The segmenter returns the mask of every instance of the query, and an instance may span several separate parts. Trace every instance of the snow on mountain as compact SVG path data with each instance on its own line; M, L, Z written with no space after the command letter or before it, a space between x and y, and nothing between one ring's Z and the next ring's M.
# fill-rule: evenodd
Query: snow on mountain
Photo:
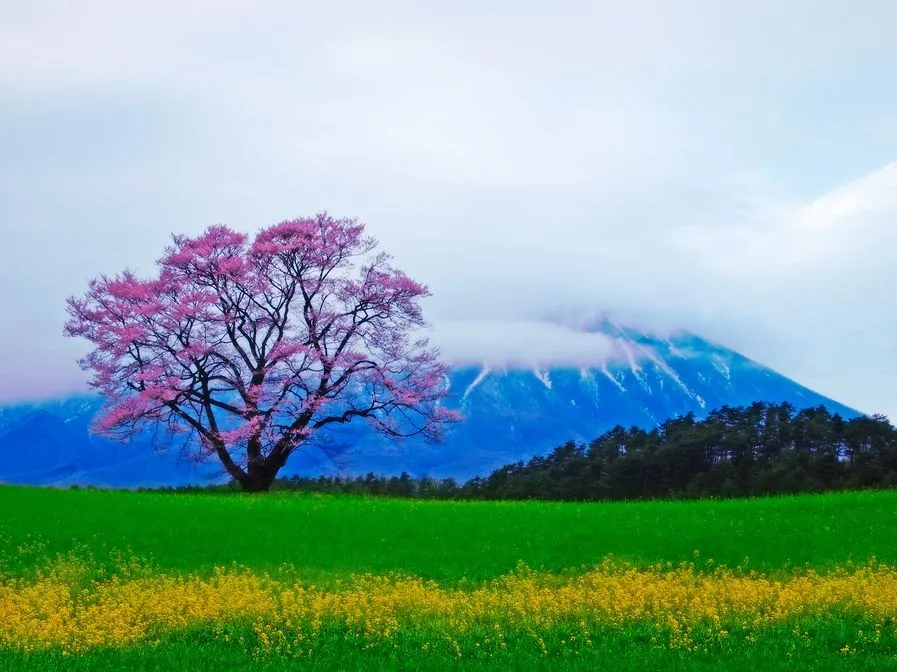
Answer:
M612 349L588 365L531 363L526 365L465 364L452 370L448 406L460 409L467 420L452 429L444 442L433 446L412 438L398 444L371 434L364 423L349 423L332 436L335 443L346 448L341 459L347 473L408 473L461 479L487 474L497 466L545 452L570 439L587 442L616 425L652 427L668 418L693 411L698 418L717 407L747 405L754 401L791 402L799 408L823 405L847 418L860 413L823 396L739 354L687 332L664 336L653 335L605 320L589 330L612 344ZM0 481L41 484L135 487L207 482L221 478L217 464L200 468L180 460L175 449L160 455L153 452L148 438L122 444L90 435L87 427L100 406L98 398L81 395L34 404L0 407ZM335 473L335 466L298 455L289 462L284 473Z
M652 427L671 417L692 412L698 417L724 405L739 406L758 401L791 402L798 408L823 405L847 418L861 414L730 350L687 332L662 337L651 335L606 321L593 328L614 339L614 354L598 366L512 367L499 368L488 364L455 368L447 405L462 410L467 420L453 429L442 445L432 446L410 439L396 446L373 437L358 437L346 457L349 472L398 472L404 469L415 475L464 478L485 474L498 466L546 452L569 439L587 442L616 425ZM304 472L304 465L291 465Z

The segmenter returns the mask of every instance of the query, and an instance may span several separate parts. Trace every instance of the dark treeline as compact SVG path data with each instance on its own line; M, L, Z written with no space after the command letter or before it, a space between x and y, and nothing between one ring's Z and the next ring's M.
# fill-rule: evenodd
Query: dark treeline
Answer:
M771 404L758 402L746 407L722 407L698 421L693 414L671 419L652 430L616 427L586 445L569 442L545 455L501 467L485 478L478 477L461 484L452 479L414 478L409 476L293 477L276 481L274 489L442 499L497 499L590 500L748 496L897 486L897 431L883 415L846 420L822 406L797 411L791 403Z
M616 427L585 446L569 442L547 455L498 469L479 485L483 498L527 498L580 500L747 496L897 486L897 431L883 415L846 420L822 406L796 411L794 405L756 403L746 407L717 409L699 422L692 414L668 420L654 430Z

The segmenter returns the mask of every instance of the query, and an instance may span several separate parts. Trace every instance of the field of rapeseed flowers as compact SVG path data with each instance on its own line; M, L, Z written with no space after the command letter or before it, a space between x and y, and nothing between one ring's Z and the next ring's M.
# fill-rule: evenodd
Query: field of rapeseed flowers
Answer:
M565 632L561 645L590 647L594 630L648 628L654 642L685 650L705 649L729 637L752 643L765 628L838 613L858 615L870 623L862 642L874 644L897 636L897 569L872 564L824 573L808 570L770 578L749 570L720 568L710 572L698 572L693 564L662 564L643 570L607 561L589 572L565 576L537 573L525 568L478 586L449 588L413 577L360 575L331 590L244 570L217 570L210 578L156 574L134 562L131 569L105 580L97 578L87 563L70 556L41 569L32 580L14 579L0 583L0 648L27 651L54 649L73 655L95 647L127 647L191 625L212 625L218 637L227 638L228 625L251 623L255 637L243 642L257 654L312 655L319 632L339 628L363 647L392 643L402 631L435 633L437 639L422 643L424 649L447 642L462 657L459 641L472 639L478 648L506 648L508 633L529 638L542 653L548 654L545 634Z
M552 669L638 669L639 663L657 669L709 669L723 659L725 669L897 669L897 570L890 536L877 543L885 559L877 561L867 549L842 548L842 562L769 565L763 558L722 566L695 548L687 559L630 559L605 556L562 570L532 569L522 562L494 576L429 578L405 571L310 572L309 558L280 557L278 566L254 567L234 556L228 564L177 567L152 553L130 554L111 548L85 525L69 538L70 550L53 552L62 538L18 532L14 525L0 525L3 552L0 561L0 669L142 669L174 655L181 662L198 651L249 669L387 667L421 669L460 666L532 669L546 664ZM122 502L166 505L163 496L118 494ZM297 507L340 505L338 498L300 498L289 503ZM819 523L818 506L829 500L797 499L807 518ZM826 513L820 530L802 540L816 545L837 520ZM80 493L68 501L113 502L114 495ZM833 510L847 516L851 496L834 497ZM444 564L464 563L447 549L432 547L430 554L445 554ZM658 503L633 510L637 516L654 506L676 517L673 505ZM897 498L883 499L882 517L895 514ZM501 529L504 507L491 508L492 525ZM197 516L210 500L193 497ZM760 509L779 500L742 502ZM183 550L202 541L183 537ZM260 500L233 500L252 509ZM151 539L156 531L148 522L143 534ZM32 491L0 489L0 495ZM798 538L808 531L795 522ZM505 538L511 548L522 540Z

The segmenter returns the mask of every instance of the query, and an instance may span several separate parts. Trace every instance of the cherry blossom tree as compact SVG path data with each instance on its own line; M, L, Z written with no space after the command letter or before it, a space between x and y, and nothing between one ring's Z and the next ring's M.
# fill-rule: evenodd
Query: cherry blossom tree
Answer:
M327 431L357 419L392 437L419 435L438 441L445 426L461 417L441 404L447 389L447 370L426 340L415 336L425 325L419 302L430 291L391 265L391 259L355 220L335 219L326 214L271 225L251 238L222 225L212 226L196 238L176 235L157 263L158 275L142 280L129 271L91 281L85 296L68 298L65 335L86 338L94 347L80 363L91 375L90 384L108 400L93 429L104 436L125 439L151 426L164 428L166 436L185 435L184 450L197 461L219 459L227 473L247 491L266 491L294 451L327 450Z

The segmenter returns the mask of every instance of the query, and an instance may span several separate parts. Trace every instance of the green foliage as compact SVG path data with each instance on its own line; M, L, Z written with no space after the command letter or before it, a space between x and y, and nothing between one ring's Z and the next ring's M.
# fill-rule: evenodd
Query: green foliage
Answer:
M798 411L790 404L757 403L742 408L722 407L698 422L693 414L668 420L652 431L617 426L586 445L569 442L544 455L499 468L485 478L475 478L460 486L452 479L412 478L407 474L389 477L370 474L357 477L294 477L276 482L276 489L329 493L367 494L430 499L527 499L580 501L751 496L890 487L897 484L897 431L884 416L860 417L845 421L822 406Z
M0 672L82 672L180 670L224 670L261 672L353 670L378 672L384 670L535 670L639 672L643 670L674 670L678 672L707 672L721 670L728 672L803 672L807 670L885 672L897 668L897 640L892 633L876 644L858 633L871 631L869 623L860 618L845 617L801 623L803 634L796 638L790 625L770 628L754 641L735 640L708 643L693 651L675 650L651 640L652 632L637 630L596 633L589 648L578 647L565 638L570 634L560 630L544 638L547 654L527 635L507 637L507 649L486 645L480 636L461 637L457 642L461 657L450 643L433 633L413 631L391 646L365 648L342 631L324 632L313 650L299 657L252 655L252 628L234 631L231 642L217 641L212 633L197 629L125 650L98 650L74 657L54 653L20 654L0 651Z
M436 579L448 585L470 585L512 571L520 560L532 568L565 571L593 565L608 555L644 566L663 561L751 567L769 573L807 565L822 570L875 558L897 564L897 490L748 499L614 503L456 502L283 493L262 496L208 493L200 495L0 487L0 574L24 576L46 559L73 550L92 555L109 575L122 573L122 558L138 556L157 569L200 573L235 562L255 570L278 572L288 562L304 580L334 583L353 573L393 571ZM868 640L873 625L860 615L834 615L802 624L802 636L796 637L790 627L770 627L755 641L734 638L688 651L672 650L640 629L603 633L587 651L571 646L562 629L545 635L547 655L527 636L509 637L507 651L485 650L476 633L458 639L461 659L450 645L423 645L436 640L433 632L403 632L398 648L365 649L339 631L324 634L309 657L253 656L252 628L234 632L230 641L222 641L203 629L171 634L127 650L97 650L75 657L51 653L20 654L0 651L0 671L84 670L231 669L235 670L442 669L678 670L685 672L715 670L888 670L897 668L897 643L892 623L881 641Z
M331 581L352 573L405 573L450 584L465 580L475 582L507 574L521 561L531 568L560 571L595 565L608 555L641 566L670 561L710 560L733 567L746 562L754 569L778 569L810 564L821 569L837 567L850 559L860 563L874 556L883 562L897 564L897 490L749 499L612 503L458 502L285 493L257 496L241 494L176 494L0 487L0 573L25 576L39 562L76 549L88 549L98 562L115 572L122 555L139 557L166 571L204 572L236 562L258 571L276 571L287 562L312 581Z

